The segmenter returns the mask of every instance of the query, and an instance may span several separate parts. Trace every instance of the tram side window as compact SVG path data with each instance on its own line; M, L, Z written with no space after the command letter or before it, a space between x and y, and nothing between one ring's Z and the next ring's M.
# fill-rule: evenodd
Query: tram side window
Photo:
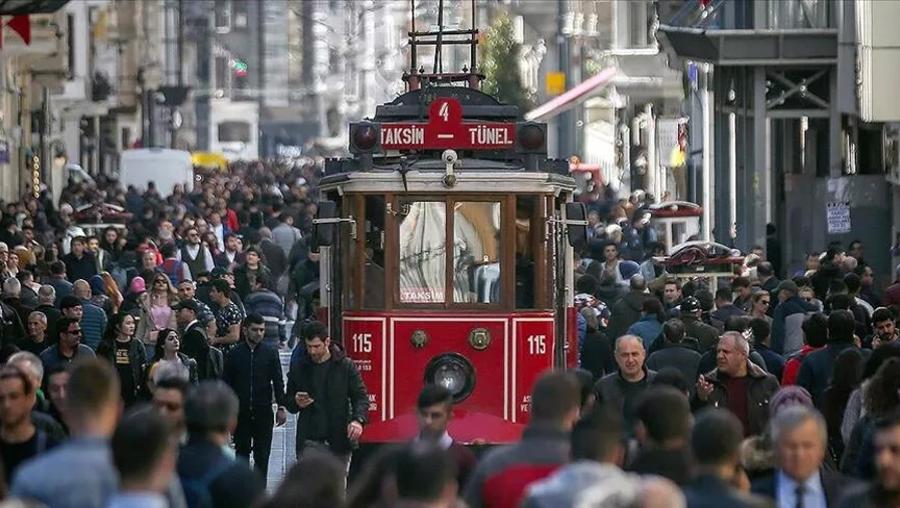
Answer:
M446 206L444 202L421 202L401 203L401 209L409 211L400 219L399 230L399 297L401 303L444 303L446 266Z
M499 303L501 294L500 238L501 224L501 206L499 202L456 202L454 206L453 275L453 303L475 303L484 304Z
M332 262L341 262L341 272L346 274L346 280L343 286L344 306L349 309L353 309L357 308L358 300L356 293L356 285L357 277L356 268L352 260L357 259L357 243L350 238L351 227L342 227L338 229L341 243L341 247L340 252L345 253L340 260L335 260ZM343 216L348 217L352 216L357 218L356 205L354 196L348 196L343 202Z
M385 235L385 196L365 196L364 253L365 257L363 274L364 280L364 295L361 303L363 308L372 309L384 309L385 269L384 247Z
M518 196L516 202L516 225L515 229L516 251L516 273L515 296L517 309L535 309L535 292L536 272L534 247L536 243L535 235L540 234L540 228L532 222L538 214L539 198L535 196Z

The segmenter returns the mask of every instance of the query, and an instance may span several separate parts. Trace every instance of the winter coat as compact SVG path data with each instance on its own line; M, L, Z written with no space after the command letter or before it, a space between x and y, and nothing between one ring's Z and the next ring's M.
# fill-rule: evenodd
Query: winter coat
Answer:
M747 403L748 427L746 434L751 435L758 435L765 431L769 418L769 402L771 398L779 389L778 381L760 367L748 360L747 367L748 385ZM705 379L713 385L713 390L704 403L695 395L694 406L710 406L728 408L728 394L719 370L715 369L705 374Z
M620 299L613 304L611 308L611 315L608 327L608 335L613 341L619 337L625 334L629 327L641 318L641 308L644 301L649 296L642 291L631 290Z
M788 355L801 349L803 345L803 336L802 325L807 316L818 311L816 307L794 295L780 304L774 309L771 339L771 349L777 353L784 355Z
M312 362L308 355L301 355L297 363L291 365L288 378L285 402L288 410L299 415L297 419L297 455L300 456L305 441L309 434L314 411L325 411L330 427L327 432L329 436L328 443L332 452L342 455L351 451L356 444L351 443L347 435L347 426L353 420L365 425L368 421L369 401L365 386L355 364L337 347L332 346L324 389L327 393L323 400L315 400L312 405L301 409L296 402L295 395L300 392L313 393Z
M642 317L628 328L626 334L640 337L644 345L645 351L649 350L653 342L662 332L662 324L655 314L649 314Z

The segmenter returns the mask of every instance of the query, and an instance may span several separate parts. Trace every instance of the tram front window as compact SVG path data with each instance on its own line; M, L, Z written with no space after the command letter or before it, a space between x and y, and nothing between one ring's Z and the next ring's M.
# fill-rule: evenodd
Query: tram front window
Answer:
M453 279L453 303L472 303L487 304L500 302L500 249L501 207L499 202L456 202L454 206Z
M444 303L445 288L446 246L446 207L444 202L412 202L403 204L408 206L408 213L401 218L399 229L399 295L401 303Z

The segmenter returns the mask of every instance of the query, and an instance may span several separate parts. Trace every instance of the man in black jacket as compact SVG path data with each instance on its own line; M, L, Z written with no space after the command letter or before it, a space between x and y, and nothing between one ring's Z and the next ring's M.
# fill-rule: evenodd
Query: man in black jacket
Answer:
M198 302L191 300L183 300L174 306L177 324L182 331L182 341L181 352L194 359L197 363L197 372L199 380L216 379L221 376L222 370L219 360L221 352L209 344L204 327L198 320L199 307Z
M233 437L237 454L247 459L253 450L255 468L266 478L273 434L273 418L272 407L273 399L279 405L275 418L276 425L280 426L284 424L287 416L284 404L284 387L280 359L277 351L270 345L263 342L265 334L265 322L260 314L250 314L242 321L243 340L230 351L225 360L224 380L237 394L240 404L237 427Z
M664 345L661 349L650 354L646 363L647 368L657 372L666 367L672 367L678 369L682 374L687 382L692 384L696 382L701 355L685 341L685 328L683 322L679 319L670 319L663 326Z
M297 364L292 364L289 372L286 397L287 409L294 413L298 413L296 446L298 458L305 448L325 448L342 458L349 465L350 455L363 430L363 426L367 421L369 402L367 392L356 366L339 348L333 346L324 325L318 322L310 322L303 327L302 334L307 354L301 356Z

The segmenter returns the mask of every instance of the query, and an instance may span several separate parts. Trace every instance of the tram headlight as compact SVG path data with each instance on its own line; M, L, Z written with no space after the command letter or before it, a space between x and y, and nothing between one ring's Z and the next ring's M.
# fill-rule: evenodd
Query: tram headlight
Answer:
M546 124L531 122L524 122L517 124L516 133L516 151L522 153L542 153L546 152Z
M431 383L445 387L453 396L455 404L469 397L474 389L475 383L475 371L471 363L464 356L454 353L446 353L433 358L425 368L425 383Z
M380 125L369 122L351 123L350 130L350 151L355 154L364 153L374 153L380 151Z

